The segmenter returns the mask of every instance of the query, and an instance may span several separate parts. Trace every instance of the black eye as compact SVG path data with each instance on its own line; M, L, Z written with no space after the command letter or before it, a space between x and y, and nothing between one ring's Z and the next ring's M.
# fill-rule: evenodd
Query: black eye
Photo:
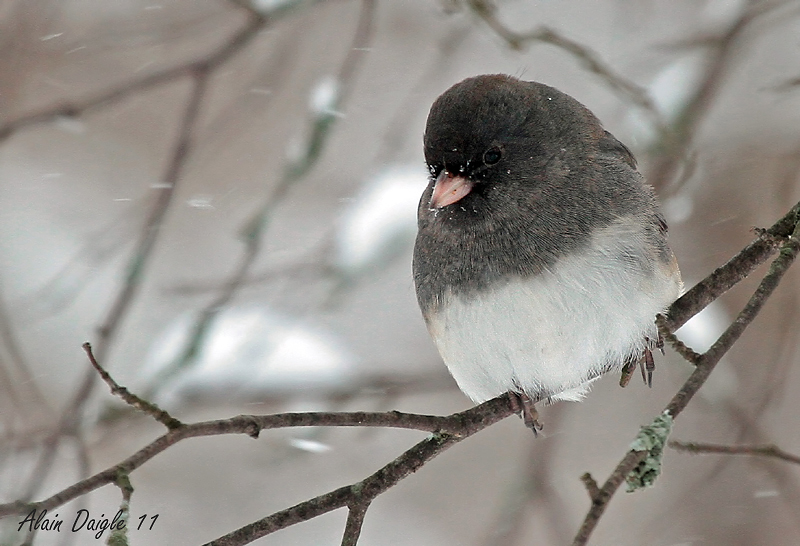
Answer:
M499 162L502 157L502 150L497 147L493 147L486 151L483 156L483 160L486 165L493 165Z

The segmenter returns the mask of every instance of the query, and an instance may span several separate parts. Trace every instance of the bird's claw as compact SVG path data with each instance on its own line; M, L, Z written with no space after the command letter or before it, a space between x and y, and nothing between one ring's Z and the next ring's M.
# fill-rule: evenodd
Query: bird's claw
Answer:
M543 430L543 426L539 421L539 416L534 403L529 396L523 393L509 391L509 397L513 411L519 413L525 425L533 431L534 435L538 437L539 431Z

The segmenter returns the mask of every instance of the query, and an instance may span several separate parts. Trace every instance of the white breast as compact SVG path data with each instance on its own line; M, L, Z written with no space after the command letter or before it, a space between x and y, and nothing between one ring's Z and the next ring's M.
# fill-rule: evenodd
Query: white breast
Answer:
M552 269L531 278L508 280L477 296L464 297L447 295L437 313L428 316L428 329L443 359L462 391L475 401L483 401L510 390L522 390L532 396L541 395L563 400L578 400L587 392L590 379L609 369L619 369L630 353L642 354L646 338L656 340L655 315L664 311L679 295L682 285L677 268L654 260L655 270L647 273L638 262L624 258L624 248L642 248L647 243L638 225L629 220L621 220L597 233L587 250L559 260Z

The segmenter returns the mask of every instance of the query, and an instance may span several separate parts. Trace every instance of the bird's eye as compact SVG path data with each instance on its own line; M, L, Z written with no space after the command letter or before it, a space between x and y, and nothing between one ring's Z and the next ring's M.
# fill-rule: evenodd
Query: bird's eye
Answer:
M483 160L486 165L493 165L499 162L502 157L502 150L497 147L492 147L483 154Z

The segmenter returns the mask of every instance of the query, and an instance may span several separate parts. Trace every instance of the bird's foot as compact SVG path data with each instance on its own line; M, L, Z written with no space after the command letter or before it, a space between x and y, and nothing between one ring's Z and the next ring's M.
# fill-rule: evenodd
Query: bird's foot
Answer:
M655 348L659 349L663 357L664 354L665 356L664 345L664 340L660 333L659 333L657 339L655 343Z
M514 412L519 413L526 427L530 428L533 432L535 436L538 436L538 432L542 430L543 426L539 421L539 416L534 403L529 396L523 393L509 391L509 398Z
M655 363L652 352L653 349L659 349L664 356L664 340L659 332L655 341L645 337L646 345L644 351L643 357L640 362L640 366L642 371L642 376L645 383L648 387L652 388L652 380L655 369Z
M659 349L664 355L664 341L660 334L655 341L645 337L646 345L641 357L637 359L630 357L626 360L621 370L620 383L620 387L626 387L630 381L638 362L644 384L652 388L652 380L655 369L655 363L652 352L653 349Z
M655 369L655 364L652 352L648 347L644 351L644 356L640 364L642 371L643 380L648 387L652 389L652 381L653 373Z
M628 385L633 374L637 364L637 360L630 355L626 360L622 368L619 382L620 386L624 388Z

